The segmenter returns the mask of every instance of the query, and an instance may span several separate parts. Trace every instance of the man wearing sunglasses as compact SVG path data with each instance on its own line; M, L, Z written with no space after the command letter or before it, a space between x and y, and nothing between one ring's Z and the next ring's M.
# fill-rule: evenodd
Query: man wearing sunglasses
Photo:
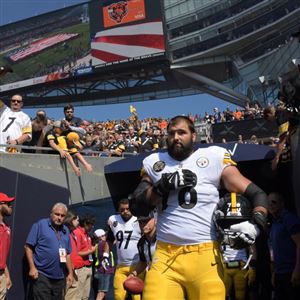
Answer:
M32 133L31 121L28 115L21 111L23 104L23 100L21 95L13 95L10 101L10 107L6 106L0 99L0 144L17 145L21 145L26 141L30 141ZM17 149L14 147L0 147L0 152L17 152Z
M5 299L6 297L7 291L11 288L12 284L10 277L9 271L6 262L8 257L10 246L10 238L11 234L10 229L4 222L4 217L12 215L12 204L15 198L13 197L8 197L5 193L0 193L0 254L1 252L0 259L0 300Z

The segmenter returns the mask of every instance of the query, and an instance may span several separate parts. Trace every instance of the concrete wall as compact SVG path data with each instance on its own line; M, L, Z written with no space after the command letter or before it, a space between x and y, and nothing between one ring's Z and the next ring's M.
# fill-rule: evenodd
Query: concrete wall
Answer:
M60 159L59 155L38 154L16 153L18 154L0 153L0 166L9 170L33 177L46 182L68 189L70 193L69 203L70 205L90 201L109 198L110 195L104 174L104 166L122 158L90 157L85 157L89 163L91 163L94 171L92 173L88 173L82 168L82 177L77 177L64 159Z

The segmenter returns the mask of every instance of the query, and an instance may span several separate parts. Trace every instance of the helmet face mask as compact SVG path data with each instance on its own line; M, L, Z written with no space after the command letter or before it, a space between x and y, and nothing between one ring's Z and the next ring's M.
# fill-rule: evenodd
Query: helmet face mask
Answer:
M220 200L215 210L213 219L217 228L217 231L219 236L220 242L224 244L228 244L229 237L237 236L235 232L230 231L230 226L236 224L246 221L250 220L252 216L252 211L253 207L248 199L239 194L233 193L226 193Z

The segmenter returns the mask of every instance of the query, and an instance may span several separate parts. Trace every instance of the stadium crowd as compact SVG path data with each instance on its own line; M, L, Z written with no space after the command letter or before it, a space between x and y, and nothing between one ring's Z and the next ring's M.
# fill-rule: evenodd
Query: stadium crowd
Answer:
M166 146L166 127L169 119L150 117L152 118L139 119L134 107L131 106L133 111L128 119L120 120L94 121L83 120L79 118L74 118L74 108L71 104L64 108L65 118L60 123L53 119L47 117L46 112L42 110L37 110L36 115L32 120L32 140L23 144L29 146L49 146L47 138L50 131L59 126L61 135L68 135L66 134L75 129L69 126L74 126L79 135L79 140L82 145L80 150L84 155L103 156L120 156L124 153L136 153L147 152L159 149L164 149ZM196 114L187 114L190 119L196 124L213 124L223 122L228 122L254 119L263 117L263 110L256 102L253 105L247 104L244 109L237 108L234 112L228 107L224 112L215 107L211 113L206 112L203 116ZM255 137L245 141L239 135L238 143L256 143L263 142L255 139ZM26 152L29 150L22 150Z

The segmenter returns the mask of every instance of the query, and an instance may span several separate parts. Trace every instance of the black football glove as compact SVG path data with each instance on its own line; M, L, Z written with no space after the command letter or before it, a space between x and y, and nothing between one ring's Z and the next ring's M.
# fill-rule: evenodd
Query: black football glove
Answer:
M196 174L191 171L187 169L179 169L179 170L173 173L166 173L162 174L161 179L153 185L154 192L163 197L164 196L168 194L171 190L175 190L190 186L195 186L197 182L197 178Z

